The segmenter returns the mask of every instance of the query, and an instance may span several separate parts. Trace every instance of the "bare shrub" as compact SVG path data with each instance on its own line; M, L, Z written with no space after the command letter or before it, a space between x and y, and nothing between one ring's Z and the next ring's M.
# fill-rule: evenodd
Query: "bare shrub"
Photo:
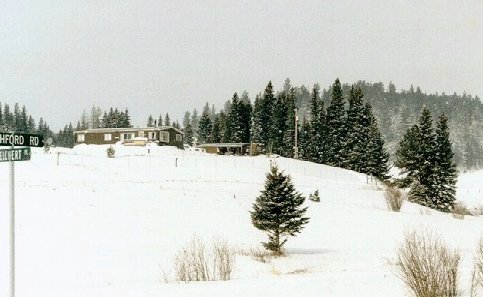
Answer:
M270 263L272 257L273 257L272 253L264 249L256 248L249 248L251 249L239 251L241 252L239 253L244 256L249 256L256 261L263 263Z
M481 239L480 242L474 262L474 267L472 273L471 291L471 295L472 297L476 297L477 295L478 288L479 288L483 289L483 239Z
M464 216L470 214L469 210L467 208L464 204L455 204L451 212L452 212L453 217L459 219L464 219Z
M404 200L404 196L401 190L396 187L391 185L387 185L386 188L384 195L385 199L388 209L392 211L399 212L402 206Z
M460 295L457 281L460 258L459 252L450 250L432 233L426 232L419 234L413 231L407 234L403 242L398 248L396 262L396 273L401 280L406 284L413 296L420 297L435 297L439 296L454 297Z
M217 241L213 244L214 266L213 271L215 280L230 280L232 276L234 268L235 258L235 254L226 241Z
M175 261L175 272L177 280L186 282L197 281L230 280L234 269L235 255L234 250L230 248L226 242L222 241L214 241L211 251L207 249L204 243L201 239L194 237L183 249L178 252Z

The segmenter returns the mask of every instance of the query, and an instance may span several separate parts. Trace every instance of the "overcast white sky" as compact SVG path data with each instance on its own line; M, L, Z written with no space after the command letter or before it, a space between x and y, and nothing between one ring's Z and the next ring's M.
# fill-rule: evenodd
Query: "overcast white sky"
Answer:
M88 110L94 103L104 109L113 106L129 109L134 125L144 126L149 114L170 113L171 117L181 119L185 110L200 109L207 100L219 107L236 91L248 90L252 99L271 79L278 90L287 76L295 85L320 83L325 88L338 76L344 83L360 80L394 82L399 90L412 84L422 86L423 91L435 92L483 94L483 1L410 0L398 1L379 0L367 1L189 1L93 0L89 1L47 0L30 1L0 0L0 102L24 104L37 120L42 115L56 131L67 123L77 121L83 109Z

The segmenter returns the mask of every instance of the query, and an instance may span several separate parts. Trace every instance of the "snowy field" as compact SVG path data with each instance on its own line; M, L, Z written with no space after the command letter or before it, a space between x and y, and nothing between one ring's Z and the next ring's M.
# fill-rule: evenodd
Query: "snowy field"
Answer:
M17 265L17 297L85 297L130 296L134 297L189 296L408 296L403 283L395 276L389 263L394 256L397 245L407 231L415 229L437 231L450 246L458 248L463 256L460 281L461 287L467 294L473 256L479 239L483 234L483 217L466 216L463 221L410 203L404 205L401 213L388 212L380 185L368 181L364 175L341 169L283 158L219 156L160 147L116 147L116 159L107 159L104 146L83 146L72 149L54 149L48 154L36 148L30 162L16 162ZM224 239L238 249L258 248L267 236L252 226L248 211L262 187L271 162L275 162L284 170L292 175L296 188L306 196L319 189L321 203L306 201L310 222L298 237L290 238L286 245L288 256L265 263L258 262L247 256L237 256L233 280L224 282L178 283L174 281L173 261L178 250L196 235L208 242L214 239ZM7 296L8 280L8 163L0 163L0 296ZM483 171L462 174L458 181L457 199L474 208L483 205ZM171 280L164 283L165 274Z

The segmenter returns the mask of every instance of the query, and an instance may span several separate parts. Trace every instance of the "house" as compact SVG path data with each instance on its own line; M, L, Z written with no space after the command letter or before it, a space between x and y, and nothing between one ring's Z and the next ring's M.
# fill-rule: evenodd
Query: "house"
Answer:
M183 148L184 133L180 130L171 126L162 126L160 127L132 128L102 128L82 130L74 132L76 144L113 144L120 142L125 145L146 145L147 142L153 142L159 145L175 146L181 149Z
M208 143L202 144L196 147L204 149L207 153L227 155L257 155L261 153L261 148L260 144L254 143Z

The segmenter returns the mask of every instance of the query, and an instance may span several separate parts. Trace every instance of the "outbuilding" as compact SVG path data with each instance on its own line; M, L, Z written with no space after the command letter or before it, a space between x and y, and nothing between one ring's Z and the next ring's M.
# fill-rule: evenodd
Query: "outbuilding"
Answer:
M201 144L196 147L201 148L208 153L226 155L257 155L261 153L261 146L256 143L208 143L204 144Z

